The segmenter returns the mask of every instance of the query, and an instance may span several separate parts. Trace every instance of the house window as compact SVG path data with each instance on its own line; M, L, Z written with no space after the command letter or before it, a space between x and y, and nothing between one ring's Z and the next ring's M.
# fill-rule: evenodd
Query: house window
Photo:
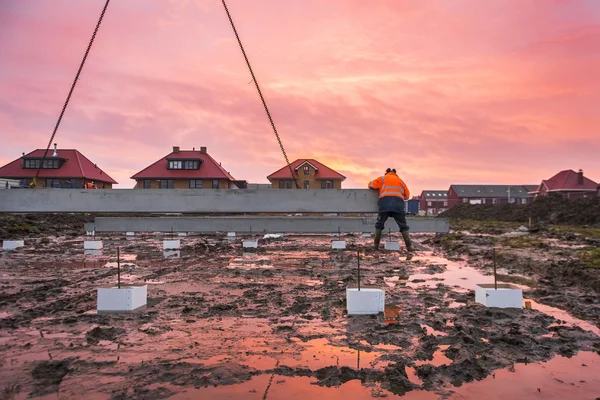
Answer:
M218 189L219 187L219 180L217 179L213 179L212 182L212 188L214 189Z
M184 169L188 170L199 169L199 161L195 160L184 161Z
M190 180L189 183L189 187L192 189L202 189L203 187L203 180Z
M166 180L162 179L163 180L160 180L159 188L162 189L170 189L174 188L174 181L171 179Z
M60 180L58 179L52 179L50 178L45 180L45 187L47 188L58 187L62 186L60 184Z
M279 188L281 189L285 189L285 181L281 180L279 182Z
M58 169L59 167L59 160L57 159L47 159L43 161L43 163L42 168L47 169Z
M143 182L143 188L146 189L150 189L151 187L151 181L149 179L145 179Z
M432 206L432 202L430 201L428 201L427 204L428 207L431 207Z
M310 171L309 166L305 166L303 167L304 175L309 175L310 173Z
M492 204L497 204L497 199L495 198L492 199Z
M168 168L169 169L182 169L182 161L169 161Z
M447 207L448 206L448 202L446 201L444 201L443 204L444 207Z
M290 180L286 181L286 189L292 189L292 182L293 181Z
M332 189L333 187L333 181L323 181L325 180L321 181L321 188L324 189Z
M309 189L310 182L308 180L304 180L304 189Z
M522 204L527 204L527 199L526 198L522 198L522 200L521 198Z
M467 198L463 198L463 203L468 203L469 201L469 199Z

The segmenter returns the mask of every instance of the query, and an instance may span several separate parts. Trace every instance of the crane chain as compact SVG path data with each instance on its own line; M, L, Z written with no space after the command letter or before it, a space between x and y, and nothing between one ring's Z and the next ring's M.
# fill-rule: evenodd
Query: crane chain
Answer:
M283 154L286 162L291 174L291 176L294 181L296 188L300 188L297 180L293 172L292 168L273 120L269 111L265 100L249 61L231 16L226 4L225 0L222 0L222 3L226 12L232 28L241 50L254 82L259 95L269 120Z
M37 184L37 180L50 147L58 129L71 97L84 65L93 43L110 1L111 0L106 0L106 2L100 16L83 58L69 92L52 134L39 166L36 172L33 182L34 188Z

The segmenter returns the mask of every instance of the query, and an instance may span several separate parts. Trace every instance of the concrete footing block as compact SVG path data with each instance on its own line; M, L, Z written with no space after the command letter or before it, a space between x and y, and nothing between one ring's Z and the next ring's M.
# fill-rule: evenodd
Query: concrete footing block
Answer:
M385 244L385 250L395 251L399 251L400 249L400 243L397 241L386 241Z
M258 248L258 240L243 240L243 244L242 242L243 248Z
M133 237L135 236L135 232L133 232L129 231L131 232L126 232L126 236L129 237Z
M14 250L21 247L24 247L24 240L3 240L3 244L2 246L3 250L7 251L10 250Z
M227 232L227 237L230 238L234 238L236 237L236 233L234 232Z
M334 240L330 243L332 243L332 249L346 249L346 241L344 240Z
M186 237L188 236L187 232L179 232L178 235L180 237Z
M84 250L99 250L103 249L103 242L100 240L93 240L91 241L87 240L85 241L84 242Z
M163 250L172 249L179 249L181 244L179 239L175 240L163 240Z
M364 238L368 238L372 237L372 233L362 233L362 237Z
M98 288L97 293L97 313L130 312L143 307L147 305L147 285L133 286L127 286L121 285L120 289L116 286L110 287Z
M347 309L348 315L370 315L377 314L384 311L385 305L385 292L383 289L368 287L361 287L361 289L348 287L346 290L347 302Z
M477 284L475 290L475 298L476 302L485 305L486 307L509 308L516 308L523 309L523 302L522 289L512 284L506 284L497 284L497 290L494 284Z

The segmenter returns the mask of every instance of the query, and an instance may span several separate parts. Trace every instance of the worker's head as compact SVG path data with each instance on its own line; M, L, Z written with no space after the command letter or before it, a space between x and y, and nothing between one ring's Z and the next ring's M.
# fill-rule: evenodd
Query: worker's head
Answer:
M396 169L393 168L389 168L386 170L386 174L389 173L396 173Z

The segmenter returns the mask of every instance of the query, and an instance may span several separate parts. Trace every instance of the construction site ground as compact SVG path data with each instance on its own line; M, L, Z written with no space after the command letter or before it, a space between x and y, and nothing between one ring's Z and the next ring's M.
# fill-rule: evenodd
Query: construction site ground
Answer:
M290 235L259 241L259 249L242 249L241 238L229 239L224 234L182 236L182 250L164 253L161 235L149 234L128 238L121 234L100 235L105 247L98 255L83 252L83 237L72 227L45 237L37 228L25 238L25 248L0 253L0 399L40 398L131 399L350 399L400 396L404 399L478 399L485 398L594 399L600 395L600 272L598 247L592 230L544 230L531 234L517 231L518 224L462 221L449 235L413 234L418 256L407 262L403 253L370 250L372 239L356 235L341 235L348 242L347 250L331 250L331 236ZM148 284L148 307L129 314L96 314L96 288L117 284L116 251L121 251L121 277L123 284L142 283ZM498 281L520 284L533 309L494 309L475 303L474 285L492 282L493 247L497 248ZM386 289L386 312L377 316L348 316L345 311L346 286L357 284L357 258L360 253L362 284Z

